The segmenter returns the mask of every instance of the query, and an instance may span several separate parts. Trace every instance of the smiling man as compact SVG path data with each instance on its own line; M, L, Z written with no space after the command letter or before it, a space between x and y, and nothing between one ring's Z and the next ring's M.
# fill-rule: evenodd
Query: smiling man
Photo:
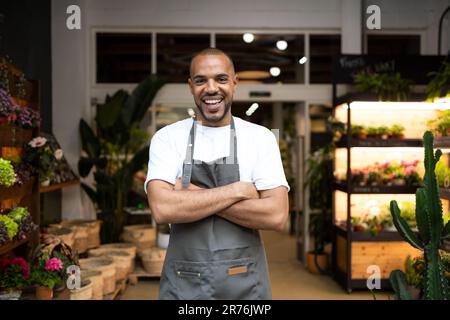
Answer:
M289 187L286 180L276 139L270 130L232 116L231 107L237 84L237 80L232 60L223 51L209 47L195 55L191 61L189 87L199 112L196 119L185 119L163 128L154 135L151 141L147 179L145 183L149 204L156 223L171 223L171 234L160 282L160 299L271 299L271 292L266 257L259 230L282 230L288 216L288 195Z

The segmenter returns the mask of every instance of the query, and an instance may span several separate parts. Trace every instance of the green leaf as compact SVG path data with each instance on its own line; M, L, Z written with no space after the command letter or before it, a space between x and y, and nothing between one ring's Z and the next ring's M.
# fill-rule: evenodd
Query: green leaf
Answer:
M91 158L97 158L100 154L100 150L101 148L100 143L98 139L88 124L82 119L81 118L79 127L80 129L80 134L81 138L82 148L88 155Z
M448 221L443 229L442 234L442 239L450 239L450 221Z
M119 90L109 99L106 100L104 104L99 104L97 107L96 123L98 124L100 128L104 130L109 128L113 126L120 116L124 105L129 96L127 92L123 90Z
M405 275L402 271L397 269L397 270L392 271L389 278L391 285L395 293L398 300L412 300L412 298L408 290L407 289L407 284Z
M139 123L142 119L147 111L159 89L164 85L164 82L160 79L153 75L151 75L143 81L136 87L128 98L126 102L125 107L122 111L122 120L126 126L130 126L134 123Z
M390 203L390 210L393 217L393 221L396 228L405 241L409 243L414 247L418 249L423 250L423 245L418 239L407 223L405 219L401 217L397 202L393 199Z
M85 177L88 176L94 164L94 162L91 158L81 157L78 163L78 170L81 177Z
M98 202L98 196L96 191L86 184L85 183L81 183L81 185L83 189L89 197L94 204L97 204Z

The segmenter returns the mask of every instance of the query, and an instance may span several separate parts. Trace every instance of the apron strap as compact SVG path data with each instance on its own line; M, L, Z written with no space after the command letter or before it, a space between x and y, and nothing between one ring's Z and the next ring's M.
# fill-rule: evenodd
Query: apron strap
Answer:
M193 119L193 124L190 131L187 147L185 159L183 163L182 182L182 188L187 188L189 185L191 180L193 164L194 160L193 159L195 140L196 132L196 127L197 125L195 119ZM228 157L226 157L225 162L227 164L238 164L237 157L237 140L235 126L233 117L231 117L230 134L230 153Z

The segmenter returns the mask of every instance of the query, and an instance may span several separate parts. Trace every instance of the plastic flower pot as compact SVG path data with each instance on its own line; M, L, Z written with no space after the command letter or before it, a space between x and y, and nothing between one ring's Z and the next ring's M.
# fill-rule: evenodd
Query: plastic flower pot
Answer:
M12 289L10 290L0 291L0 300L18 300L20 297L22 293L22 291L17 289Z

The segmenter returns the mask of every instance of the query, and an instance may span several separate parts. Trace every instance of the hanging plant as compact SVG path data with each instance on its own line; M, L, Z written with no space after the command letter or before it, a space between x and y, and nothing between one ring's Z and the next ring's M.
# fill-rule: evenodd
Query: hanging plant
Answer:
M435 72L431 72L427 75L433 77L429 84L428 84L426 89L427 95L427 100L432 102L436 99L444 97L450 98L450 62L444 61L439 71Z
M410 87L413 83L412 81L401 77L400 73L368 73L364 71L361 71L354 76L354 80L356 88L359 92L372 92L376 94L378 99L384 101L399 101L406 100L410 92Z

